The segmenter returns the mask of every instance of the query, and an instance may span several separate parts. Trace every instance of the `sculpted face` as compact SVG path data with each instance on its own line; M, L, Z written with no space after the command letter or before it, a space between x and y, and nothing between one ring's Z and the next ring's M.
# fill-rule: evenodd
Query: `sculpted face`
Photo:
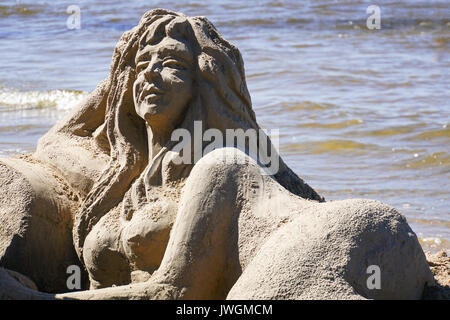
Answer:
M147 121L150 125L154 124L159 126L173 124L179 120L192 96L194 74L193 57L191 52L186 44L166 36L166 38L156 44L149 44L139 50L136 56L136 81L134 82L133 91L135 106L137 114Z

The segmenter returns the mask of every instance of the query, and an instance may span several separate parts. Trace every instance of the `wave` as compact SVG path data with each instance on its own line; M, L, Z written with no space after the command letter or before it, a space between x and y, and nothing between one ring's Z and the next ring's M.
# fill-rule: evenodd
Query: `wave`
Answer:
M42 91L21 91L5 88L0 88L0 111L11 111L27 109L46 108L52 107L61 110L67 110L77 106L87 97L88 93L83 91L61 90L53 90L41 92Z

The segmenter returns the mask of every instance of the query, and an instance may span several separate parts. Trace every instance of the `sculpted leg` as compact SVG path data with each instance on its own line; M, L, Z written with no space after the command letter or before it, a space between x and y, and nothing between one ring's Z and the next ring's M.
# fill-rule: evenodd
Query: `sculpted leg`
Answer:
M224 299L244 270L270 235L282 225L300 215L303 209L314 206L315 201L306 201L290 193L270 177L262 175L263 170L245 154L235 149L223 148L212 152L200 160L192 170L184 188L175 224L161 265L149 282L167 284L176 293L172 298L183 299Z
M408 225L404 217L394 209L377 201L356 199L317 204L304 212L294 220L278 230L266 242L228 294L227 299L420 299L426 284L432 285L433 278L417 238ZM368 266L377 266L379 270L379 288L368 286L367 282L374 283L368 278L374 274L373 270L368 273Z
M180 290L177 298L190 299L224 299L227 293L242 272L239 261L238 238L238 219L243 203L241 179L248 167L228 164L222 159L210 154L196 164L191 173L183 190L183 194L178 213L164 257L160 267L156 272L155 277L160 283L166 283L176 287Z
M72 216L72 206L76 201L68 188L50 169L46 168L35 162L9 158L11 159L0 159L0 266L24 274L33 280L40 290L48 292L60 292L66 290L67 267L74 264L79 264L72 242L71 230Z

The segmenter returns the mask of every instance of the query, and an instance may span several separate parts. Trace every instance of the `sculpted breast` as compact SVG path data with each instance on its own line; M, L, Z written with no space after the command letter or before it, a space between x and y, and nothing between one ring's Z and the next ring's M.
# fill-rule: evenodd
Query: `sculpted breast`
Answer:
M135 269L146 271L151 273L159 267L169 240L170 231L174 222L177 210L177 205L175 201L162 197L145 205L135 212L132 218L124 224L121 235L121 241L123 248L125 254Z

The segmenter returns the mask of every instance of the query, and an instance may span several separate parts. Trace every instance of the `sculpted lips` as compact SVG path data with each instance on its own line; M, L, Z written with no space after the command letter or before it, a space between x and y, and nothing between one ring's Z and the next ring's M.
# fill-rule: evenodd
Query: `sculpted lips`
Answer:
M146 86L142 91L140 95L141 100L146 99L153 99L157 98L161 95L163 94L163 90L160 89L153 85L149 85L151 86Z

